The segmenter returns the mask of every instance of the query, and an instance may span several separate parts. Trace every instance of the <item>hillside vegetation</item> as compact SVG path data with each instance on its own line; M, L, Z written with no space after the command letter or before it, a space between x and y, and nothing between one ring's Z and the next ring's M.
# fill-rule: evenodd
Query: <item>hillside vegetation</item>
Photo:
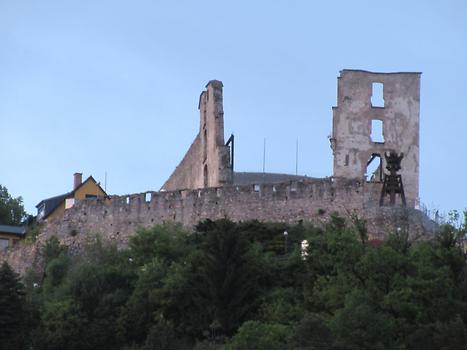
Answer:
M30 271L21 281L5 263L0 270L0 349L46 349L50 350L111 349L145 350L150 349L268 349L463 349L467 343L467 268L458 238L464 234L465 226L444 225L436 238L429 242L409 242L407 232L397 232L384 242L368 242L364 223L358 220L348 223L336 216L322 229L309 226L252 222L236 223L226 220L200 222L192 233L176 225L163 225L141 230L131 239L128 250L120 251L91 236L79 256L70 256L54 237L42 247L45 276L39 276ZM302 244L305 239L309 243L306 250Z

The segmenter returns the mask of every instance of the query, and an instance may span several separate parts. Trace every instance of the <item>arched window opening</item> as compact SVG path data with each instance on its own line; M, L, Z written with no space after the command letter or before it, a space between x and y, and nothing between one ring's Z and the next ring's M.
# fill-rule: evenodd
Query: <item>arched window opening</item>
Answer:
M382 162L381 155L377 153L374 153L369 159L367 163L366 174L365 174L367 183L368 182L382 182L383 178L383 166Z

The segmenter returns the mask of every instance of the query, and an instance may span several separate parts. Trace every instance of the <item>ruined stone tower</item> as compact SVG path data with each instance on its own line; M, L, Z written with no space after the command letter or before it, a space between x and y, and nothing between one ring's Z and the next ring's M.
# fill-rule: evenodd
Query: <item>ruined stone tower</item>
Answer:
M199 132L183 159L160 190L170 191L180 189L193 189L222 186L231 183L232 179L232 172L230 164L230 148L224 144L224 122L222 81L212 80L206 86L206 90L201 93L198 107L200 114L200 127Z
M420 93L420 73L376 73L358 70L342 70L338 82L337 106L333 108L333 128L330 140L334 158L333 170L335 178L360 178L371 186L380 184L385 167L384 152L392 151L405 154L400 167L408 206L413 207L417 205L419 196L419 115Z

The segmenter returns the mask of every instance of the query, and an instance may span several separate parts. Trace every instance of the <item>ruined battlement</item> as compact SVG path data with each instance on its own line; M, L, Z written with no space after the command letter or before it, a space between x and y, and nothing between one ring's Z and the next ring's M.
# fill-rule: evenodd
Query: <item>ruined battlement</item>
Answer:
M227 186L190 190L182 190L155 192L146 192L121 196L112 196L110 202L99 199L87 199L77 202L74 207L67 209L63 217L47 223L43 228L35 243L31 245L17 245L6 252L0 254L0 261L6 258L16 271L23 273L32 266L40 266L40 248L49 237L56 236L72 252L77 252L90 236L96 234L106 241L114 242L120 248L126 247L129 239L139 228L171 222L179 223L190 229L201 220L228 218L234 221L258 220L264 222L309 223L320 226L335 212L348 220L354 213L367 221L368 231L371 238L383 239L389 233L395 232L401 228L410 233L413 238L429 236L433 231L433 224L420 212L414 209L399 207L380 207L378 203L380 184L363 182L359 179L347 179L325 178L300 181L292 181L275 184L258 184L238 186Z
M89 235L96 234L124 248L138 228L171 222L179 223L189 228L203 220L228 218L234 221L258 220L293 223L308 222L319 225L326 221L333 212L345 217L355 215L366 220L370 237L382 239L389 233L403 229L414 238L433 234L434 227L427 217L415 209L419 193L419 123L420 73L376 73L357 70L342 70L338 81L337 106L333 107L333 130L330 139L334 160L334 176L320 179L283 174L234 173L234 140L233 135L224 143L223 83L216 80L210 81L200 96L198 108L200 115L200 129L187 153L159 192L148 192L112 197L108 200L90 199L79 201L59 218L45 224L36 244L29 248L14 248L5 256L20 273L24 266L31 266L38 258L37 249L48 237L55 235L72 250L78 250ZM387 155L390 151L398 162L393 165ZM384 206L384 196L390 194L390 206Z
M124 245L137 228L170 222L177 222L189 228L205 219L213 219L228 218L235 221L253 220L291 222L322 220L332 212L348 213L355 210L361 212L365 202L364 198L372 193L357 180L335 183L333 178L307 180L275 184L258 184L239 186L227 186L189 190L182 190L142 193L111 197L110 203L97 199L89 199L78 202L73 208L68 209L63 218L48 223L44 230L47 236L52 234L65 235L86 235L92 232L111 237Z
M79 202L72 208L67 211L62 219L49 222L43 230L43 238L54 235L64 238L69 242L94 233L114 241L120 246L125 246L129 238L138 228L171 222L179 223L188 228L192 227L202 220L228 218L234 221L258 220L266 222L270 221L291 223L306 222L321 225L333 212L345 217L355 214L365 219L367 213L371 213L371 221L380 212L384 211L378 204L380 184L362 182L358 179L343 179L325 178L302 181L293 181L276 184L258 184L239 186L228 186L190 190L181 190L162 192L147 192L122 196L112 196L110 203L99 199L87 199ZM385 219L377 225L371 226L370 235L381 238L393 231L396 223ZM390 217L391 207L385 209L385 215Z

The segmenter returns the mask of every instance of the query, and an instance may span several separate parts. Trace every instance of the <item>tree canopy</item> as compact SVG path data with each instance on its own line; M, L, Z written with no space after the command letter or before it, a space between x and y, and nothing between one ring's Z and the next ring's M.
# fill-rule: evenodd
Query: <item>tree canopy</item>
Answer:
M13 198L9 193L5 186L0 185L0 224L9 225L18 225L26 218L26 213L23 204L22 198L20 197Z
M458 238L462 231L451 225L444 226L432 241L411 242L406 232L391 233L388 239L377 247L368 241L363 221L348 221L334 215L326 226L319 228L302 224L262 223L255 221L236 223L226 220L200 222L192 232L173 224L159 225L138 231L130 240L128 249L119 250L91 235L80 255L71 255L53 238L44 244L43 252L45 276L26 276L25 280L34 280L38 283L27 283L26 298L18 297L24 307L35 310L26 344L33 349L130 349L134 350L159 349L350 349L461 349L467 342L467 268ZM304 240L309 241L306 255L300 243ZM286 241L283 231L289 232Z

